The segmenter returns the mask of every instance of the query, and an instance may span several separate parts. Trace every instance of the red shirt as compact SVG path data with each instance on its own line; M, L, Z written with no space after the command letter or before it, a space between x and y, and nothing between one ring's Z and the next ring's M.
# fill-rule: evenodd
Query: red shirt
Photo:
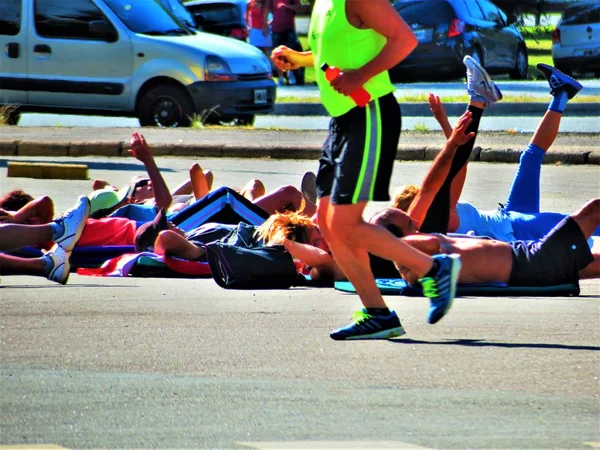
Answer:
M248 18L248 24L250 28L258 29L262 30L263 26L263 8L257 7L254 0L250 0L247 5L249 11Z
M275 33L287 32L295 30L295 11L284 6L285 5L294 5L299 4L297 0L270 0L269 3L271 12L273 16L272 23L271 21L272 31Z
M134 245L135 237L137 226L136 221L124 218L116 217L99 219L88 219L80 239L76 246L87 246Z

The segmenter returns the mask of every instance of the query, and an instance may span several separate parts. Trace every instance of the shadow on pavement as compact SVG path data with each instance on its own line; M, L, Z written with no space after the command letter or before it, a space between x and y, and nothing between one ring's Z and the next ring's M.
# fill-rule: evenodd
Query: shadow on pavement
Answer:
M600 347L594 346L585 346L556 344L550 344L516 343L492 342L476 339L463 339L440 341L428 341L408 339L394 339L389 341L399 344L404 344L441 345L454 345L470 347L490 347L513 348L529 348L552 349L579 350L600 351Z

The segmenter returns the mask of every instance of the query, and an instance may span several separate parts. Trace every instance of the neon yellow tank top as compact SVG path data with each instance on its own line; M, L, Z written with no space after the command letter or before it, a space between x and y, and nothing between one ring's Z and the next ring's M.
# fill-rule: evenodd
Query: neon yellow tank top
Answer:
M385 37L371 29L359 29L350 24L347 19L345 9L347 0L316 0L311 17L308 37L310 46L314 57L316 80L320 91L322 103L332 117L338 117L356 106L351 98L338 93L331 87L320 67L324 63L342 69L358 69L373 59L381 50L386 42ZM366 81L364 87L374 100L394 91L396 87L391 83L387 70Z

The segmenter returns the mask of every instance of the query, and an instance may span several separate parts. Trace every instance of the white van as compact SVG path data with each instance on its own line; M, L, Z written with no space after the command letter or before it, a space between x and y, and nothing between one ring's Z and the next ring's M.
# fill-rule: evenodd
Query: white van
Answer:
M271 112L275 102L276 88L271 76L270 62L257 48L237 40L191 30L156 0L0 0L0 106L9 113L9 123L16 124L22 111L55 112L137 117L142 126L188 126L194 114L214 120L231 121L236 120L241 124L252 124L255 114Z

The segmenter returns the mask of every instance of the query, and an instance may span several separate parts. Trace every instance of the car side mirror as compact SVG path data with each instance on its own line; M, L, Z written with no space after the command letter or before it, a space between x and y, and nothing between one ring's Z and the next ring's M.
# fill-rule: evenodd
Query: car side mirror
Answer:
M105 21L91 21L89 24L89 32L92 37L100 38L108 42L115 42L117 39L117 34L114 29L110 24Z

